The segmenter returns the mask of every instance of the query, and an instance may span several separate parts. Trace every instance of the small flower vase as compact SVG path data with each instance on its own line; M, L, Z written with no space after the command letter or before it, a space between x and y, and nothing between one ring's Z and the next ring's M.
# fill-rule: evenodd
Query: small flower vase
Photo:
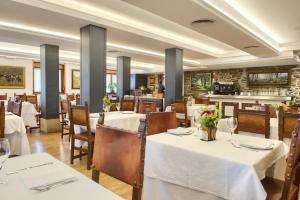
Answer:
M203 132L203 136L201 140L207 141L211 141L216 140L216 136L217 128L215 127L204 127L202 128Z

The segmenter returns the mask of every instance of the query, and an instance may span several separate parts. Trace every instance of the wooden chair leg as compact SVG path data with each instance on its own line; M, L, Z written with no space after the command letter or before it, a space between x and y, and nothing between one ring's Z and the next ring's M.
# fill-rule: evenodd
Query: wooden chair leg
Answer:
M88 153L87 157L88 155L87 160L87 170L90 170L91 169L91 165L92 151L91 145L92 144L88 143Z
M70 163L73 164L74 156L74 144L75 146L74 142L75 144L75 140L72 136L71 141L71 148L70 159Z
M99 183L100 176L100 172L97 170L92 170L92 180L97 183Z
M64 124L62 122L61 127L61 139L63 139L64 131Z
M82 160L82 146L80 146L79 155L79 159Z
M133 187L132 198L132 200L141 200L142 198L142 188L137 188Z

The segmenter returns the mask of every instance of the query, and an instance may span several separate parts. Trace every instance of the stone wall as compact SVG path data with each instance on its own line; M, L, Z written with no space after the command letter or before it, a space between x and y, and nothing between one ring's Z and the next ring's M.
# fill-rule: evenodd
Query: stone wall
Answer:
M269 93L267 92L280 93L284 93L285 91L289 94L300 100L300 66L278 66L274 67L260 67L254 68L232 69L217 70L205 71L200 72L212 72L213 77L217 77L218 81L223 82L234 82L235 84L240 86L240 91L246 93L251 92L251 94L256 95L263 93L261 92ZM268 71L274 71L288 68L290 72L290 85L287 87L279 87L275 86L267 87L266 86L253 88L254 87L248 87L247 82L247 71L262 71L260 72ZM196 72L194 71L186 71L184 75L184 91L185 95L196 95L200 93L206 93L206 91L191 90L191 74Z

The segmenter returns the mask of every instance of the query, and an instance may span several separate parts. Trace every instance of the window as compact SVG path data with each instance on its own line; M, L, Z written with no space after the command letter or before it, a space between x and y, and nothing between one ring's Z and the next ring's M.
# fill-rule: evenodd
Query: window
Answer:
M115 73L108 72L106 75L106 93L111 93L113 89L113 92L117 92L117 77Z
M33 67L33 92L36 93L40 93L41 91L41 74L40 63L38 62L34 62ZM59 91L60 93L64 93L64 65L59 65Z

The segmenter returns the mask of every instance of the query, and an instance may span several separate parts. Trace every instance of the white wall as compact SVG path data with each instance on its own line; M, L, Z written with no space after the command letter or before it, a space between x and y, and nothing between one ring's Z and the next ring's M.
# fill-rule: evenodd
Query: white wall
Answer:
M77 94L75 93L80 93L80 89L72 89L72 70L74 69L78 69L79 71L80 67L75 65L69 64L65 64L65 93L70 94L72 93Z
M9 97L13 97L14 95L14 93L19 94L25 93L32 94L33 90L33 62L32 60L22 59L11 59L0 57L0 65L12 66L25 67L25 89L0 89L0 94L4 94L7 93Z

